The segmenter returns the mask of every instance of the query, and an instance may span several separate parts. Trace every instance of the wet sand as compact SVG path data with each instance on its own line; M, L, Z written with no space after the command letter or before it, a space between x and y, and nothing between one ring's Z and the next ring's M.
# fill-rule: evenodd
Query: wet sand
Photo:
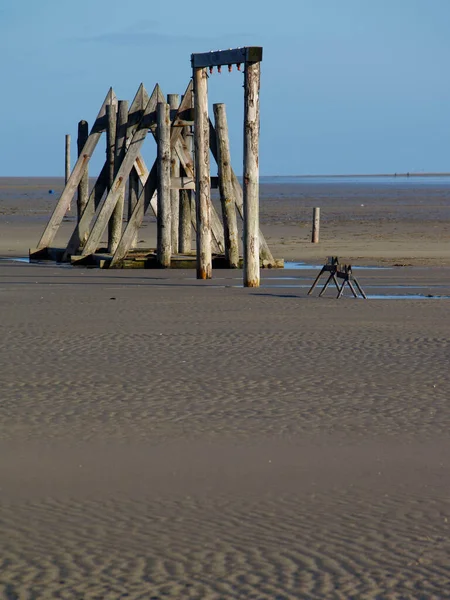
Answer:
M450 599L450 549L449 340L448 299L362 300L307 297L306 292L317 270L265 271L259 290L241 288L242 272L216 271L211 282L197 282L192 271L103 271L22 264L9 260L0 262L1 359L0 444L0 596L7 598L284 598ZM369 295L450 296L449 267L427 265L406 268L362 269L357 274ZM0 216L0 239L18 256L36 241L25 238L45 218L38 206L30 218L21 210ZM270 227L291 227L282 209L278 214L264 208ZM393 264L403 258L415 263L417 256L389 256ZM292 258L308 261L294 243ZM379 253L370 259L382 262Z

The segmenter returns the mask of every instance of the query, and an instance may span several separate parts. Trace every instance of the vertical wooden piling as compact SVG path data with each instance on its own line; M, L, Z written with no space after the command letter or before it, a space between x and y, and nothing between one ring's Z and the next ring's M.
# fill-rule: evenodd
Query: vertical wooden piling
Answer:
M180 203L179 226L179 252L183 254L191 252L192 244L192 228L191 224L192 220L192 215L191 213L194 196L193 190L180 190ZM193 152L193 134L190 126L186 126L183 130L183 136L187 149L192 157ZM182 176L186 176L184 169L182 169Z
M157 105L157 170L158 174L157 199L157 259L160 267L170 267L172 250L171 247L171 197L170 190L171 168L170 133L171 126L170 117L170 108L168 104L160 102Z
M245 66L244 89L244 164L243 193L244 215L244 287L259 287L260 281L259 240L259 120L260 62L246 62Z
M227 121L225 104L214 104L215 126L217 137L218 171L220 195L224 227L225 258L230 268L237 268L239 265L239 249L237 219L232 180L232 173Z
M71 159L70 155L71 135L66 133L65 138L65 183L66 185L68 181L70 176L71 170Z
M88 164L86 164L85 170L81 178L78 186L77 203L77 222L79 223L89 198L89 173ZM77 145L78 157L82 156L82 152L89 135L88 122L82 119L78 124L78 130ZM79 240L82 243L86 240Z
M211 223L210 173L209 142L209 128L207 82L207 68L194 68L193 72L194 84L194 133L195 155L196 195L196 213L197 229L196 233L197 259L197 279L208 279L212 277Z
M316 206L313 210L312 236L312 243L319 243L320 220L320 208Z
M70 153L71 139L71 135L66 133L65 138L65 184L66 186L70 177L71 169L71 160ZM68 210L69 212L71 209L71 203L69 203Z
M108 182L107 186L108 192L112 189L115 173L115 146L117 123L117 107L113 105L106 105L106 119L107 123L106 136L107 136L106 143L106 158ZM110 244L111 234L111 225L109 222L108 227L108 248Z
M131 218L131 216L137 204L139 196L139 176L134 167L133 167L130 173L128 185L128 222ZM131 242L131 248L135 248L138 242L138 231L136 231Z
M180 200L180 193L179 189L171 189L170 196L171 194L171 243L172 253L177 254L179 251L179 222ZM171 155L171 177L180 177L180 161L176 153L174 151ZM168 94L167 99L170 109L178 109L180 103L179 94Z
M128 118L128 101L121 101L118 104L116 120L116 133L114 143L114 179L117 173L125 155ZM125 185L122 192L117 201L109 222L108 253L114 254L120 240L122 233L122 228L124 208Z

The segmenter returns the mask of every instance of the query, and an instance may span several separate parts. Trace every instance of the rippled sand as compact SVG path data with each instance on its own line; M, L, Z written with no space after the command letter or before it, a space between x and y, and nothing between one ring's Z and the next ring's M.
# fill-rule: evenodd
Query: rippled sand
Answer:
M307 598L368 599L449 598L450 441L448 300L365 301L307 298L304 286L316 272L267 272L260 290L239 289L241 272L218 272L210 283L196 282L192 272L104 271L42 267L3 262L0 266L1 360L0 445L0 593L6 598L251 598L256 599ZM368 289L388 290L392 284L439 286L450 295L448 269L361 271L360 282ZM283 275L301 279L278 280Z
M450 499L449 306L450 278L450 265L450 207L447 187L412 187L375 194L371 187L263 186L261 204L262 227L277 256L319 264L330 253L357 264L410 264L416 267L357 271L357 276L369 296L411 296L405 300L335 300L331 288L326 298L306 297L317 270L263 271L259 290L243 289L241 271L215 271L211 282L197 282L193 271L104 271L21 264L8 259L0 261L0 594L6 600L52 598L83 599L351 599L394 600L450 598ZM0 256L23 256L36 245L61 188L61 180L0 180ZM322 207L322 241L317 247L309 244L311 207ZM155 220L147 217L139 238L141 247L155 243ZM69 212L55 242L65 244L75 219Z

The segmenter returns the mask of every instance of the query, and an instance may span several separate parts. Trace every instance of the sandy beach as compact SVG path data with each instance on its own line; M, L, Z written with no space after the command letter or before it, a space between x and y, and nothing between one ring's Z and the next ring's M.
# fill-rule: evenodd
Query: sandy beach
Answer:
M5 599L52 598L83 599L337 599L450 599L450 405L449 401L450 185L379 186L308 182L300 184L267 183L261 187L261 226L275 256L303 264L301 269L264 270L259 289L243 289L241 271L215 271L212 281L196 281L194 271L102 270L18 263L35 246L62 188L61 179L0 179L0 364L0 596ZM363 267L356 273L370 299L307 296L318 266L331 254ZM310 244L311 216L314 205L322 209L321 243ZM155 238L155 220L147 216L139 238L141 247L151 246ZM69 212L58 235L57 244L66 241L76 218Z

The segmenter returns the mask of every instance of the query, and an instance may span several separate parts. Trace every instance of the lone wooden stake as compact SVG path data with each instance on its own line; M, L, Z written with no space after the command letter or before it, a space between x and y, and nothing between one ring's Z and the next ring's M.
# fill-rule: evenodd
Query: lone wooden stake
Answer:
M180 191L177 189L171 189L170 195L171 197L171 243L172 251L175 255L179 250L179 222L180 200ZM176 153L171 153L171 177L180 177L180 161ZM178 109L180 102L178 94L168 94L167 101L171 109Z
M259 240L259 114L260 62L246 62L245 67L244 90L244 167L243 190L244 218L244 287L259 287L260 281Z
M84 210L88 201L89 195L89 177L88 164L86 164L85 170L81 178L78 186L77 205L77 222L79 223ZM80 157L85 144L89 136L88 124L86 120L81 120L78 124L78 130L77 145L78 157Z
M171 198L170 189L171 167L170 134L171 125L170 118L170 108L168 104L161 102L157 103L157 158L158 180L157 215L157 258L158 262L161 267L170 267L172 250L171 247Z
M313 214L312 235L312 243L319 243L320 220L320 208L316 206L313 210Z
M127 126L128 120L128 101L119 101L116 122L116 133L114 141L114 163L113 180L117 173L126 151ZM112 255L115 251L122 235L122 227L124 207L125 186L118 199L110 219L109 224L108 250Z
M206 68L194 68L193 72L194 78L194 133L195 155L196 197L196 205L197 227L196 235L197 255L197 279L208 279L212 277L211 223L210 173L209 142L209 119L208 115L207 76Z
M237 268L239 265L239 250L237 220L232 180L230 151L225 104L213 104L215 119L215 127L217 135L217 143L219 187L223 218L224 228L225 256L227 262L230 268Z

